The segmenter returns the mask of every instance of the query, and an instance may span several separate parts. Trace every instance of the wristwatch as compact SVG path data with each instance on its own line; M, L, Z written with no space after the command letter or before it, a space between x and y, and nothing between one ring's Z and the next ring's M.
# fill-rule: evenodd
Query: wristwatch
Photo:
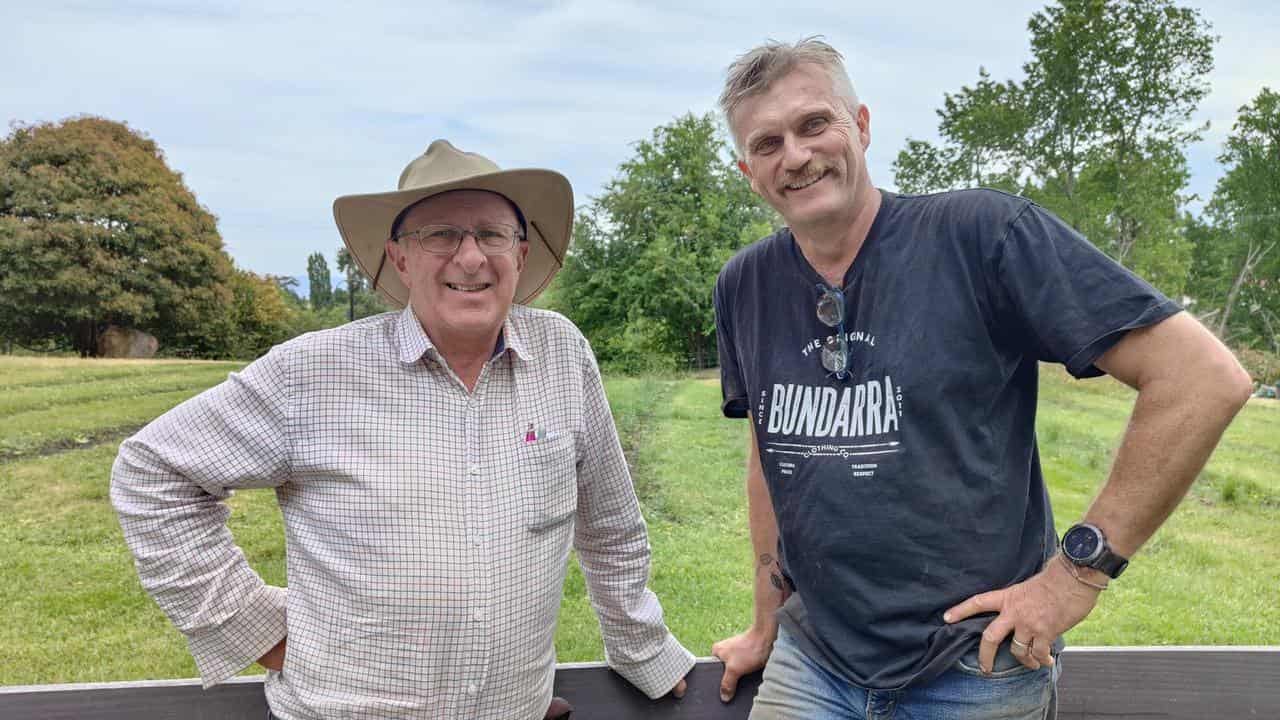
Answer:
M1094 525L1087 523L1079 523L1068 529L1062 538L1061 544L1064 556L1076 565L1098 569L1113 579L1119 577L1129 564L1127 559L1113 552L1101 530Z

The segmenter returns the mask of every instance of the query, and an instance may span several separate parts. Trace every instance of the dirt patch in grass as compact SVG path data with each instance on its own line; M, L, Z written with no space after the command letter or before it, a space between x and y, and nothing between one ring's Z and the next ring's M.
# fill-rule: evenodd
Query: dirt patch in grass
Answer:
M133 424L126 426L107 428L68 438L60 438L29 449L15 450L0 449L0 464L57 454L63 452L86 449L106 443L118 443L131 436L146 424Z

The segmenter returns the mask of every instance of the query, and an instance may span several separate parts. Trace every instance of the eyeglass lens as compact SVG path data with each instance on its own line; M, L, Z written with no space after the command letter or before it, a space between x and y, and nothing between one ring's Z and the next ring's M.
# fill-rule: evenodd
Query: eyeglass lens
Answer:
M513 227L502 225L484 225L473 228L467 228L450 225L429 225L407 234L414 238L422 250L435 254L451 254L457 250L468 233L473 236L479 249L486 254L498 254L510 251L516 244L518 231Z

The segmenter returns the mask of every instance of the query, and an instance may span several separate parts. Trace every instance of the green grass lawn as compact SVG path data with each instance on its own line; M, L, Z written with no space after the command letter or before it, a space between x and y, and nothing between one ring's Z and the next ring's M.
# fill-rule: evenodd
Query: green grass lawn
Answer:
M109 470L121 434L222 378L237 365L224 363L49 360L0 357L0 489L8 502L0 505L0 605L6 612L0 627L0 681L1 685L185 677L196 675L182 639L140 588L107 498ZM1067 636L1072 644L1280 644L1280 608L1275 600L1280 574L1280 402L1252 402L1239 417L1190 496L1103 599L1095 613ZM691 651L706 656L713 642L742 628L750 616L750 557L742 485L746 426L719 417L719 389L714 379L608 378L606 385L649 524L654 555L652 586L664 603L669 624ZM1079 516L1106 474L1111 452L1126 419L1132 393L1109 379L1075 382L1055 368L1044 368L1039 433L1060 532ZM239 492L231 501L233 531L249 559L270 584L284 583L283 534L271 491ZM556 640L561 661L597 660L604 656L577 563L571 563Z

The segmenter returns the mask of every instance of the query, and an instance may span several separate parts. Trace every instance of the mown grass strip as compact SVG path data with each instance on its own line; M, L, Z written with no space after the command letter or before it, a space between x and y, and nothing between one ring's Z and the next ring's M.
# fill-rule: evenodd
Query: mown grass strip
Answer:
M103 379L135 377L213 367L222 367L228 372L244 365L238 362L182 360L113 360L105 359L87 360L76 358L37 358L0 355L0 390L24 387L53 386Z
M144 424L181 402L205 390L205 385L197 384L187 389L143 395L125 400L118 399L90 401L74 406L73 410L61 407L23 413L0 418L0 458L9 458L36 453L41 448L61 443L82 444L99 432Z
M23 386L6 390L0 397L0 417L12 416L25 412L63 408L68 412L76 412L75 406L86 402L132 398L140 395L183 390L196 387L205 388L226 380L228 368L217 366L189 367L176 366L153 373L111 378L98 378L60 385L38 386Z

